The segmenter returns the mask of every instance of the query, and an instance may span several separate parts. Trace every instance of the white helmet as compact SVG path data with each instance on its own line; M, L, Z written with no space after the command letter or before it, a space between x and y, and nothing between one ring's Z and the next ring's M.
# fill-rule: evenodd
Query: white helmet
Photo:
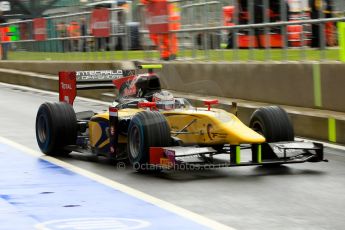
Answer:
M156 105L158 109L167 110L171 110L175 108L175 101L174 97L170 92L166 91L159 91L161 92L154 93L152 99L153 102L156 102Z

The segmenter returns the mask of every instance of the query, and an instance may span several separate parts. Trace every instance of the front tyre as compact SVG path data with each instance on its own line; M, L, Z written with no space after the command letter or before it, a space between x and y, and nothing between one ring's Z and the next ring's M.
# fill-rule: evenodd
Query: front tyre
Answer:
M292 141L294 140L294 130L291 122L285 110L280 107L276 106L271 106L267 107L263 107L256 110L252 115L250 121L250 127L257 132L263 134L267 142Z
M286 111L280 107L276 106L271 106L267 107L263 107L256 110L252 115L250 121L250 128L259 133L263 135L268 143L272 142L289 141L294 141L294 131L293 126L290 120ZM269 160L278 158L271 150L267 143L263 143L262 146L262 160L270 159ZM252 151L255 151L253 146Z
M132 119L129 126L128 133L128 156L131 163L138 171L142 171L148 169L142 167L147 167L150 161L149 156L150 147L166 147L171 145L170 127L165 117L161 113L154 111L144 111L136 114Z
M43 103L39 108L36 118L36 139L39 147L44 154L57 156L66 155L71 151L67 151L63 148L68 145L72 145L76 143L77 133L77 120L76 115L71 105L64 103Z

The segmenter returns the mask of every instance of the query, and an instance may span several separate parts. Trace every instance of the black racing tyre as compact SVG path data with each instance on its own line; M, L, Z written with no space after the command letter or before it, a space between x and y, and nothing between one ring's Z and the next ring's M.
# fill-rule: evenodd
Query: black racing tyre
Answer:
M294 131L293 126L285 110L280 107L276 106L270 106L268 107L263 107L256 110L252 115L250 119L250 127L255 131L261 134L266 138L266 142L270 143L271 142L290 141L294 141ZM262 160L271 159L276 159L277 157L271 150L267 143L262 145ZM256 151L253 149L256 147L253 147L252 151Z
M77 118L72 106L66 103L43 103L39 108L36 118L36 137L38 145L42 152L48 155L52 155L56 156L60 155L66 155L71 151L64 150L64 147L68 145L73 145L76 143L77 135Z
M149 162L149 151L150 147L166 147L171 145L170 127L165 117L161 113L154 111L144 111L136 114L131 120L128 130L128 143L127 147L128 157L132 165L139 171L144 171L148 169L147 167Z
M280 107L276 106L268 106L270 107L265 107L257 109L252 115L250 119L250 127L254 130L264 135L267 142L291 141L295 140L294 139L294 132L292 124L285 110Z

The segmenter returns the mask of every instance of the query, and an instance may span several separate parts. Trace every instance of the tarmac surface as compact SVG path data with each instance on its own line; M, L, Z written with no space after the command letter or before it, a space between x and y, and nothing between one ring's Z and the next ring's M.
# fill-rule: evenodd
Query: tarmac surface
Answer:
M91 162L82 157L75 155L69 158L59 158L60 160L128 186L168 202L236 229L311 229L315 230L328 229L345 229L345 214L345 150L325 148L325 157L330 161L326 163L310 163L291 165L274 168L250 167L228 168L198 171L172 171L164 172L159 175L136 173L130 166L123 164L111 165L101 160L97 162ZM59 99L56 93L33 91L23 88L0 84L0 106L1 110L0 123L0 136L11 140L39 152L35 136L35 118L39 105L47 101L55 102ZM75 105L75 111L92 110L98 111L108 109L106 105L93 101L77 99ZM4 168L0 168L1 175L5 178L7 172ZM139 210L133 209L133 216L137 215Z

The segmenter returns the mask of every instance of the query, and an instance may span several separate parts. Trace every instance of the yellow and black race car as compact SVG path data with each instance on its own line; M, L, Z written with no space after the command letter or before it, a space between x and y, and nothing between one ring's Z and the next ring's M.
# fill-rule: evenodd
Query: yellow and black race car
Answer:
M259 108L252 114L249 127L242 123L236 115L221 109L212 108L212 105L217 104L217 100L211 100L205 101L205 107L193 107L185 98L175 98L170 92L162 90L158 76L153 72L153 68L161 68L161 65L142 65L137 68L148 69L148 73L138 74L136 70L122 70L59 72L59 103L45 103L40 106L36 119L36 135L38 144L42 152L48 155L64 155L74 151L94 156L104 156L111 160L120 160L129 159L137 170L154 169L169 169L182 167L203 168L230 167L234 166L282 164L324 161L322 144L310 142L295 142L293 127L287 113L280 107L274 106ZM118 94L116 99L106 112L97 113L89 111L75 113L72 106L78 90L114 88L118 88ZM249 149L242 152L249 152L250 161L243 161L240 154L242 149Z

